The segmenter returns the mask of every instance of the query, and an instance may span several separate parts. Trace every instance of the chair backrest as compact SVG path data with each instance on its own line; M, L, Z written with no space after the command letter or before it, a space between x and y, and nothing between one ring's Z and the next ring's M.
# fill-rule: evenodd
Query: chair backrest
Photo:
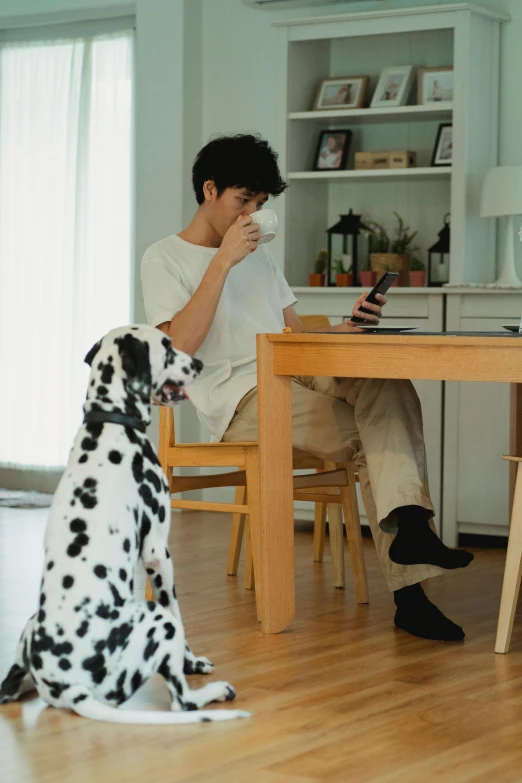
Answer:
M167 449L175 445L175 436L174 413L173 408L160 407L159 412L159 446L160 462L162 453ZM321 329L330 327L330 322L327 316L323 315L303 315L299 318L306 329Z
M331 326L330 322L328 317L324 315L300 315L299 317L302 324L308 330L319 329L326 329Z

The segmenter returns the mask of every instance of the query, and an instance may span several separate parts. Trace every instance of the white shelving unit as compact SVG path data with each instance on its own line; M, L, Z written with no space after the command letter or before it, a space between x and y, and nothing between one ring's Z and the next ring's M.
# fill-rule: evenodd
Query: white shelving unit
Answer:
M496 164L500 24L509 17L469 3L347 14L276 23L280 33L278 121L277 143L282 169L291 186L276 205L281 219L281 235L277 241L278 259L291 285L306 286L316 252L326 246L326 229L350 209L369 218L390 224L395 210L417 231L422 253L436 241L446 213L451 212L451 283L492 281L495 277L495 222L479 218L480 183L489 167ZM409 64L418 67L454 66L454 102L417 106L415 85L408 105L389 109L373 109L310 111L321 79L355 74L370 76L366 103L370 101L380 73L384 67ZM312 170L320 130L340 128L352 130L352 143L346 171L325 172ZM375 151L405 148L417 152L417 169L354 171L353 155L355 150ZM437 168L430 165L438 129L441 122L453 122L453 166Z

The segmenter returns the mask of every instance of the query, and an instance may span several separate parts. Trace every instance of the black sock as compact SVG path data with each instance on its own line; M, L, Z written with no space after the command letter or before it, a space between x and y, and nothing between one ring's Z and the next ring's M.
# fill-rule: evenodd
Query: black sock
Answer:
M445 641L462 641L465 636L463 629L447 618L426 596L419 583L394 591L394 600L397 607L394 623L397 627L415 636L426 639Z
M428 513L423 507L411 505L397 508L398 522L398 532L390 547L389 554L391 561L403 565L429 564L448 569L454 569L466 567L474 558L473 554L462 550L453 550L445 546L429 525Z

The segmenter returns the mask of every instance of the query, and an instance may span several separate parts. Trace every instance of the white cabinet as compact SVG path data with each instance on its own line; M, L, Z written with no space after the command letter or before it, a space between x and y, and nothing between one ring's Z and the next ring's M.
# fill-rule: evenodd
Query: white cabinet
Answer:
M443 538L448 545L455 545L459 533L473 533L493 535L508 535L508 503L509 469L501 457L509 452L509 384L485 383L451 383L444 384L444 412ZM504 323L518 323L522 314L522 292L496 292L473 291L469 293L447 293L446 329L450 331L500 331Z

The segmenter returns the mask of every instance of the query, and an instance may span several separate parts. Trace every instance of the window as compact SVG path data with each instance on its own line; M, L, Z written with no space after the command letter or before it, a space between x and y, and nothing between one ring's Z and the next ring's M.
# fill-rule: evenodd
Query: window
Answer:
M65 465L75 431L80 424L89 368L82 363L86 351L109 329L129 322L131 316L133 179L132 172L132 134L133 30L108 35L56 40L0 44L0 464L4 466L56 468Z

